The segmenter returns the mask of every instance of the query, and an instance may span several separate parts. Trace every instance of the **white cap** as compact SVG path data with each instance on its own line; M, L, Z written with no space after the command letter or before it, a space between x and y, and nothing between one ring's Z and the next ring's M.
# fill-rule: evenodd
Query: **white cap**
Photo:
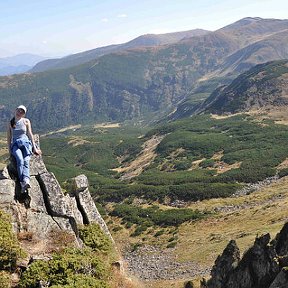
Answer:
M25 110L24 111L26 115L27 109L24 105L20 105L16 108L19 109Z

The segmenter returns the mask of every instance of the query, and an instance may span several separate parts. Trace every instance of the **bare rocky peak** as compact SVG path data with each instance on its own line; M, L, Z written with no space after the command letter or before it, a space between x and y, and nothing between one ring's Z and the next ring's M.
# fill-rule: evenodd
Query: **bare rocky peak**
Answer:
M281 288L288 287L288 274L287 270L288 260L288 223L286 223L278 234L275 239L271 241L270 235L266 234L256 238L253 246L244 253L244 254L241 260L239 256L239 249L235 241L233 240L229 242L222 255L217 258L211 272L211 277L207 282L202 280L201 288L277 288Z
M7 212L11 215L13 228L16 234L29 234L33 241L33 245L24 247L31 258L44 257L52 249L55 242L55 235L65 234L74 240L76 246L81 247L82 243L78 235L78 229L79 225L94 223L98 223L104 232L113 240L105 223L98 211L88 189L88 181L86 175L80 175L74 178L73 186L73 190L65 195L53 173L48 172L41 156L33 156L30 163L31 167L30 171L31 177L31 189L29 189L29 196L23 196L18 181L15 181L16 177L16 173L15 164L11 163L0 174L0 209ZM40 139L35 135L36 140Z

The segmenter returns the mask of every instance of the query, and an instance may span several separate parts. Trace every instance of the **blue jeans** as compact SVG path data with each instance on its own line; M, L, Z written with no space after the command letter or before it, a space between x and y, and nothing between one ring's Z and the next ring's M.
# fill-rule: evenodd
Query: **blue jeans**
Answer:
M15 157L17 165L17 170L20 183L21 182L25 181L29 181L30 177L30 155L24 156L25 154L26 154L25 151L23 156L23 154L22 150L15 145L12 148L12 155Z

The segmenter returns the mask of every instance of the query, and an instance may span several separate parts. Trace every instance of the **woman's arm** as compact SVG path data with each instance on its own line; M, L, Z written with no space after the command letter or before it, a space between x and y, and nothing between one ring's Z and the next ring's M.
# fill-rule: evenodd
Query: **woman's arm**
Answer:
M10 122L7 127L7 144L9 153L11 154L11 141L12 137L11 128Z
M33 148L33 152L38 155L41 155L42 153L42 152L37 146L35 143L34 137L32 131L31 123L29 119L26 118L25 121L26 119L26 124L28 137L29 137L32 143Z

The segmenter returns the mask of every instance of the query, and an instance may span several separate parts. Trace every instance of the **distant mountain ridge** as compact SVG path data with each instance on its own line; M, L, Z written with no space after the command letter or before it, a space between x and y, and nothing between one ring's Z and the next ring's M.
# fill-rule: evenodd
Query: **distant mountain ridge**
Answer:
M22 53L24 54L20 54L13 56L8 57L0 58L0 76L2 76L14 74L19 73L23 73L29 70L37 63L47 58L42 56L26 53Z
M246 18L224 28L198 36L183 39L175 43L151 47L137 47L107 54L80 65L64 69L46 71L41 73L26 74L5 78L0 78L1 119L5 118L18 104L21 96L21 102L28 106L29 115L37 128L45 130L74 124L99 121L121 121L135 119L141 120L146 119L152 120L167 114L189 98L193 99L195 89L207 96L217 87L224 83L229 83L241 73L248 70L257 64L272 60L288 59L288 52L285 48L288 31L288 20L263 19L259 18ZM191 110L188 102L185 108L193 111L194 103ZM244 41L239 35L245 35Z
M5 66L1 68L0 69L0 76L6 76L16 74L24 73L31 69L31 66L25 65L19 65L17 66Z
M178 42L182 39L191 37L196 36L203 35L210 32L206 30L200 29L195 29L193 30L162 34L148 34L140 36L124 44L112 45L101 47L87 51L67 56L63 58L46 60L39 63L32 68L29 72L39 72L56 69L62 69L71 67L82 64L86 62L90 61L107 54L112 53L123 51L129 49L144 47L150 47L164 45Z

